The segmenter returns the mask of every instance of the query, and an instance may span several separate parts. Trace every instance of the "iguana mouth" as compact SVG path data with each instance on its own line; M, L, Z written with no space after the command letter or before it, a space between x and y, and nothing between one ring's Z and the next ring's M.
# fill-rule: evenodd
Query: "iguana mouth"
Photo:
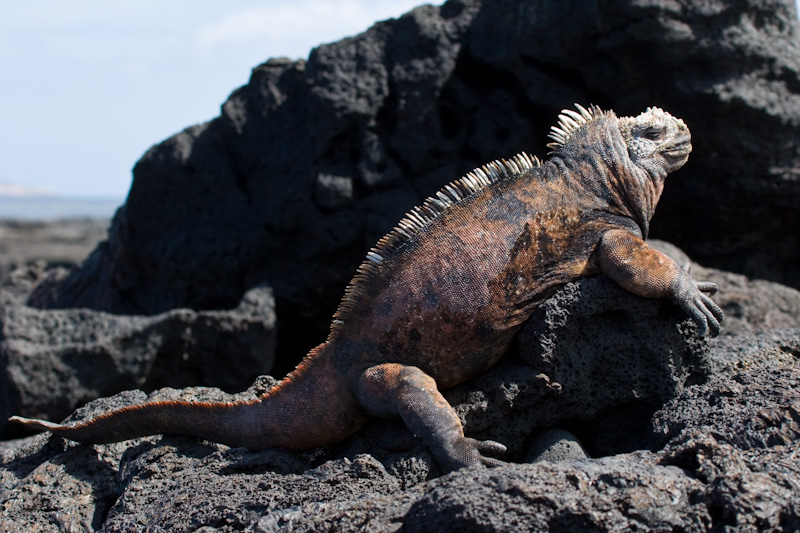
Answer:
M664 153L671 155L687 155L692 152L692 147L691 143L687 142L686 143L682 143L674 146L670 148L664 150Z
M662 152L665 157L672 159L684 159L688 157L692 150L692 146L690 142L685 142L666 149Z

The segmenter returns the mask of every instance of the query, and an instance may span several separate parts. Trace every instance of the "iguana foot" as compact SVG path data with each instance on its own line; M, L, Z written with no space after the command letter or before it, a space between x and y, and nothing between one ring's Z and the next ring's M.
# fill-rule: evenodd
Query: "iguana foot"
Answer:
M720 289L715 283L706 281L695 281L690 274L690 263L681 266L681 274L676 281L675 294L674 298L683 310L692 318L699 328L699 333L703 336L710 332L711 336L715 336L719 334L724 314L722 310L709 296L714 294Z
M504 465L506 462L483 454L489 454L495 455L504 453L508 450L503 444L490 440L482 441L467 437L461 437L454 440L451 444L439 449L432 449L438 464L444 471L449 472L465 467L478 466L492 467Z

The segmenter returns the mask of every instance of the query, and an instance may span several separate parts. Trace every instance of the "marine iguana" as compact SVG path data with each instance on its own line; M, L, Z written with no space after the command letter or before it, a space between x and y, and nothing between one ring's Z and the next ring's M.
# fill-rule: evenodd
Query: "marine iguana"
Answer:
M699 326L700 334L719 332L722 311L706 294L718 291L716 284L696 281L669 257L648 247L644 240L667 174L684 165L691 151L690 133L683 121L653 106L636 117L617 117L613 112L576 105L577 111L564 110L550 133L552 153L545 162L522 153L510 159L488 163L447 186L412 210L369 252L345 292L325 342L313 349L289 376L259 399L230 403L162 401L124 408L72 426L16 417L11 420L86 444L115 442L153 434L180 434L249 449L276 447L299 450L334 444L355 433L370 416L400 416L408 428L424 440L443 471L469 466L502 464L494 457L507 449L500 443L467 438L457 415L439 391L481 374L503 355L516 332L537 306L562 284L584 277L605 274L627 290L647 298L672 298Z

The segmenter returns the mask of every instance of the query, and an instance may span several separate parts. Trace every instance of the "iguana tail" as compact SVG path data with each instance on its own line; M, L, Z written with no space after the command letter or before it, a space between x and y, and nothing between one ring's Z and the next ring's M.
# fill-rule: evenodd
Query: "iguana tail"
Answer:
M274 388L260 398L249 401L223 402L161 401L132 406L108 413L86 422L71 426L14 416L9 420L37 429L45 430L70 440L95 444L116 442L156 434L168 434L189 436L237 447L246 447L253 450L275 447L291 449L305 449L336 443L356 432L368 416L345 386L344 381L333 368L330 355L332 348L326 343L313 350L295 370Z
M218 403L177 401L160 401L127 407L100 416L86 422L74 425L64 425L41 420L12 416L9 420L34 429L44 430L67 439L90 444L102 444L122 441L155 434L168 434L192 436L233 446L246 446L254 444L242 425L249 409L253 409L259 403L255 402Z

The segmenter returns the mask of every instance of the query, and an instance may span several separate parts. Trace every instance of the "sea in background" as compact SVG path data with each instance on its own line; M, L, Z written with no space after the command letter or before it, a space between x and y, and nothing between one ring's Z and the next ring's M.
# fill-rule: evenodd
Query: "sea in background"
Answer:
M0 196L0 220L51 221L65 219L109 219L124 202L124 198L109 199L105 198L77 198L52 196L30 197Z

